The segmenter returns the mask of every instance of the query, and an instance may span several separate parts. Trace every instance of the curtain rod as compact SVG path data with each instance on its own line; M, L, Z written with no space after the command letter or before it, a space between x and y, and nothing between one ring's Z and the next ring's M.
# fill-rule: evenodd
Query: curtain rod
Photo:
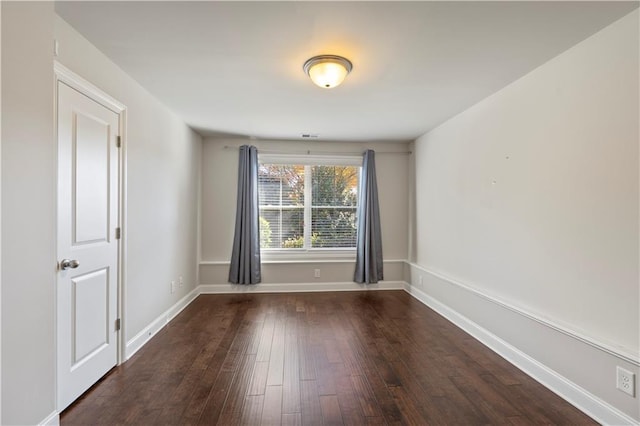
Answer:
M307 150L305 151L282 151L262 150L258 149L258 153L267 154L282 154L305 155L363 155L365 151L355 152L340 152L318 151ZM373 151L377 154L401 154L408 155L412 154L412 151ZM223 149L239 149L239 146L231 146L225 145Z

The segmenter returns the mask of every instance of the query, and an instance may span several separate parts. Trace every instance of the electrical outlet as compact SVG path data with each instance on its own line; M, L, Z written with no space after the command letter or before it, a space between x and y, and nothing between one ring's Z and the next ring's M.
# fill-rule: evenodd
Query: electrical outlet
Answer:
M174 293L176 290L176 281L171 281L171 293Z
M617 367L616 370L617 384L616 388L628 394L633 397L635 397L635 374L621 367Z
M183 281L183 277L181 275L179 278L179 287L183 287L184 283Z
M314 272L314 277L316 278L320 278L320 269L315 269Z

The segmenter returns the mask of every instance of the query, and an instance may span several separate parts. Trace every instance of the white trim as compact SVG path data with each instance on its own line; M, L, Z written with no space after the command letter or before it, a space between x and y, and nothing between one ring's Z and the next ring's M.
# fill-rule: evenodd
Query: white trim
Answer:
M299 254L305 255L310 254L312 247L312 241L311 241L313 222L312 210L311 206L313 202L312 188L313 184L311 166L306 164L304 167L304 185L303 189L304 193L303 198L303 250L304 252ZM287 251L280 249L272 250L266 249L261 252L267 259L271 256L277 257L282 256L287 256ZM355 256L355 247L350 249L352 256Z
M152 338L156 334L192 302L200 294L198 286L189 293L164 312L143 329L135 336L127 342L125 351L125 359L128 360Z
M199 292L197 287L192 290L186 295L165 312L166 319L168 324L172 320L179 314L194 300L199 296Z
M274 258L262 260L261 262L263 265L274 264L304 264L327 263L355 263L355 259L354 255L349 257L337 258L315 258L317 257L301 258L303 257L297 259L293 258L288 258L282 259Z
M638 424L635 420L617 409L526 354L464 316L420 290L406 283L405 290L415 298L443 316L511 363L555 393L600 423L609 425Z
M46 418L38 423L39 426L59 426L60 422L59 421L59 415L58 411L53 411L53 412L49 414Z
M271 262L280 263L298 260L331 259L343 259L355 261L356 255L356 248L331 249L313 248L307 249L261 249L261 259L262 263L267 263ZM305 220L310 220L310 206L305 206ZM305 185L305 191L310 186Z
M610 344L603 342L560 324L552 320L541 316L507 302L497 297L484 292L468 284L463 283L438 272L423 267L411 262L406 262L412 267L419 269L428 274L443 280L448 283L461 288L469 292L501 307L532 320L552 329L582 342L634 365L640 366L640 357L632 352L624 348L616 347Z
M118 353L118 366L126 360L126 344L125 346L127 324L126 321L126 298L128 246L127 229L128 206L127 187L127 163L128 149L127 126L128 122L127 111L125 107L120 116L121 120L121 124L120 134L121 138L120 157L120 198L119 225L121 229L119 252L119 270L118 303L118 316L121 326L118 344L119 348Z
M296 283L263 283L256 285L216 284L205 284L198 287L200 294L225 294L248 293L279 293L302 292L355 291L401 290L405 287L405 281L382 281L375 284L359 284L352 282Z
M2 114L1 107L2 79L1 75L2 65L2 56L0 53L0 334L1 336L2 324L1 304L2 284L2 268L1 264L2 254L2 201L1 191L2 185L1 181L2 171L1 162L2 154L1 156L2 148ZM0 337L0 385L2 382L2 373L1 369L2 363L2 346L1 342L2 340ZM2 422L2 386L0 386L0 425ZM2 18L1 13L2 8L0 5L0 46L2 45L1 40L1 36L2 32L1 27Z
M107 94L99 88L67 68L57 61L54 61L54 71L57 80L62 82L82 93L111 110L119 114L126 109L126 106Z
M200 138L200 151L199 155L200 159L198 166L197 187L197 195L196 199L197 201L196 224L197 229L196 240L196 264L194 265L195 269L196 286L200 284L200 268L199 266L202 261L202 188L202 182L204 155L203 156L204 146L204 141L201 135Z

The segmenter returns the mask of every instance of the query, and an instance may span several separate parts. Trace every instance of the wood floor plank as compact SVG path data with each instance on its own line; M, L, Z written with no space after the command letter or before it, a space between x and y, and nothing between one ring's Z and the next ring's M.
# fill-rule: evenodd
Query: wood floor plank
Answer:
M344 423L342 416L338 399L336 395L321 395L320 398L320 403L324 425L330 426L343 425Z
M256 362L253 370L247 394L250 395L264 395L266 386L269 365L269 361L263 361L261 362Z
M264 402L264 395L252 395L246 397L243 407L242 414L241 425L252 426L259 425L261 420Z
M402 416L398 407L393 400L393 395L380 374L375 363L371 360L366 347L362 347L356 342L350 342L364 373L362 377L366 385L371 391L380 410L386 422L390 424L396 424L402 421Z
M301 426L302 422L301 413L297 412L298 413L293 413L283 414L282 417L282 426Z
M315 363L313 355L313 350L308 338L306 335L299 335L298 342L298 359L300 366L300 380L316 380L317 376L316 377Z
M267 386L280 386L283 384L284 368L284 351L285 329L285 324L283 318L277 320L274 328L273 339L269 361L269 366L267 378Z
M508 400L504 398L490 386L474 373L452 377L450 379L455 385L467 398L474 405L488 418L491 423L496 423L503 424L507 423L506 418L509 417L517 416L521 413Z
M429 423L422 415L419 409L402 386L395 386L389 390L393 394L394 400L400 411L404 424L415 425L424 425L426 426L433 423Z
M299 413L290 413L288 414L283 414L282 417L282 426L302 426L302 415Z
M334 367L328 360L324 345L318 345L313 345L314 362L317 380L316 379L319 395L336 395L333 371Z
M211 394L224 394L225 390L225 384L231 380L233 376L232 371L227 371L224 377L219 377L222 371L223 363L228 356L228 352L232 344L236 337L238 329L242 321L241 314L236 312L233 320L225 331L224 335L204 373L201 377L182 415L181 422L185 424L197 424L201 417L204 409ZM214 384L218 383L219 389L214 390Z
M301 396L301 413L302 423L305 425L322 425L323 423L322 412L317 388L317 384L315 380L304 380L300 382Z
M298 344L298 337L297 333L290 332L285 335L284 350L283 392L282 410L283 414L287 414L300 413L300 371L298 359L299 359L297 350Z
M350 373L350 375L357 376L363 375L362 367L358 359L357 354L354 350L350 345L349 342L353 342L357 337L354 333L354 336L348 339L344 340L337 340L337 348L343 361L345 367Z
M246 360L245 354L252 336L246 333L241 333L237 332L235 336L228 348L226 355L220 367L218 375L213 383L205 404L197 422L202 425L209 425L217 423L232 386L234 380L237 375L240 368ZM247 308L243 308L238 313L239 321L242 325L244 314Z
M326 358L329 363L343 363L343 359L339 350L338 343L337 339L326 339L324 342L324 347Z
M168 423L178 423L189 401L200 378L206 370L208 364L214 355L219 342L219 339L212 339L195 358L193 363L185 374L181 382L174 392L169 400L159 415L159 417Z
M390 423L387 423L383 417L365 417L365 420L363 424L369 426L378 426L387 425Z
M349 375L340 375L335 378L337 394L337 399L339 404L340 410L344 424L358 426L365 423L365 417L356 395L356 393Z
M271 314L267 314L263 326L259 343L257 350L257 361L260 362L269 361L270 357L272 344L273 340L273 336L275 324L275 315Z
M523 394L522 386L518 384L510 385L506 385L496 377L491 374L482 374L481 379L487 383L499 394L504 398L509 400L518 411L521 416L525 416L529 419L538 424L559 424L567 421L562 416L556 417L552 410L548 408L544 410L540 410L540 402L545 405L549 403L546 401L532 401L528 398L520 399ZM520 416L508 416L516 418Z
M217 423L221 425L240 424L242 417L244 404L255 363L256 355L245 355L235 374L231 388L227 393L225 401Z
M446 424L447 420L444 416L436 399L424 398L419 397L425 392L416 377L408 368L404 362L400 361L392 362L394 371L400 379L402 384L402 388L407 392L408 397L416 406L424 419L426 423L435 424Z
M156 335L127 362L115 368L61 414L60 425L225 425L365 425L438 424L469 425L492 424L528 425L549 424L594 425L592 420L443 318L402 291L360 292L210 295L201 295Z
M282 421L282 385L275 386L267 386L265 394L262 415L260 424L263 426L267 426L280 425Z
M350 376L355 395L360 405L362 411L365 417L383 417L379 406L367 382L363 376Z

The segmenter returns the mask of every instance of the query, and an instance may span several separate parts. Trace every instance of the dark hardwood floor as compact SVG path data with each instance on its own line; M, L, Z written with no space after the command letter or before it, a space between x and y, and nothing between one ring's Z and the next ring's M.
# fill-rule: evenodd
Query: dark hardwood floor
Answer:
M315 424L336 425L402 424L421 425L541 424L576 425L595 424L592 420L437 314L402 291L370 291L366 292L219 295L201 295L173 321L126 363L114 369L61 415L61 425L124 424L147 425L279 425Z

